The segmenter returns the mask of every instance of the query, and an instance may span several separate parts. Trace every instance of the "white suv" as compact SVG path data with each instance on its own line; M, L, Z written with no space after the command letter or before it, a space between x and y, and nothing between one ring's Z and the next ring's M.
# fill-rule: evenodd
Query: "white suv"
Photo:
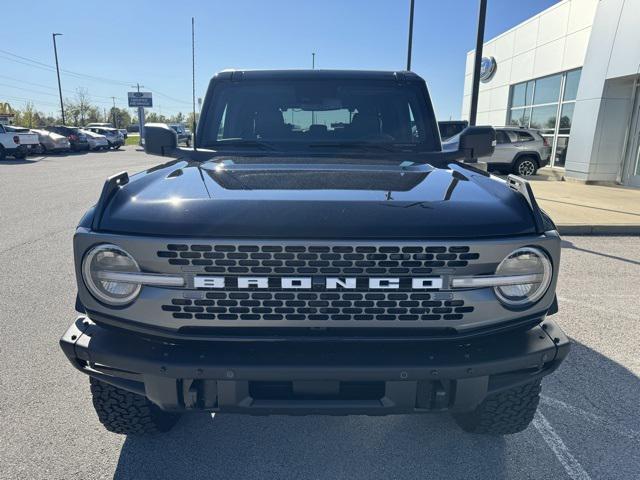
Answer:
M514 173L520 176L528 176L535 175L538 169L548 165L551 153L551 147L546 139L537 130L521 128L515 127L495 127L497 143L493 154L489 157L484 157L483 161L487 162L489 170L494 170L503 173ZM457 149L459 134L443 142L443 150L453 150Z

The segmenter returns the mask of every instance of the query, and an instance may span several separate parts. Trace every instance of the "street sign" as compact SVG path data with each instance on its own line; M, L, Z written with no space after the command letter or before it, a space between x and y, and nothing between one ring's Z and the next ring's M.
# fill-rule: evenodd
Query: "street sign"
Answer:
M152 107L152 92L139 92L128 92L128 107Z

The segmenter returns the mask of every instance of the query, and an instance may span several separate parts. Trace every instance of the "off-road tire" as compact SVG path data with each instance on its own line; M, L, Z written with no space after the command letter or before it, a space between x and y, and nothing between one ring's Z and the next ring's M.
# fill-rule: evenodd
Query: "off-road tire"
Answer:
M169 431L179 419L180 415L164 412L144 397L118 388L90 377L90 385L94 407L100 421L107 430L115 433L129 435L151 435Z
M474 411L452 414L456 422L464 431L471 433L495 435L505 435L517 433L525 430L532 421L538 405L541 388L540 380L516 387L488 396Z
M521 156L514 162L513 169L514 174L521 176L531 176L536 174L538 169L538 164L535 158L531 156Z

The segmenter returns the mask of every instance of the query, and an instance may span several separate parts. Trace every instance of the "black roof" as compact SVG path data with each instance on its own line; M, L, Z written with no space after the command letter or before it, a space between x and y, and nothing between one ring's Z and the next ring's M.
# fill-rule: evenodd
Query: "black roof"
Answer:
M293 69L272 70L224 70L216 74L215 77L223 79L243 80L241 79L254 80L279 79L352 79L385 80L423 81L415 72L404 71L378 71L356 70Z

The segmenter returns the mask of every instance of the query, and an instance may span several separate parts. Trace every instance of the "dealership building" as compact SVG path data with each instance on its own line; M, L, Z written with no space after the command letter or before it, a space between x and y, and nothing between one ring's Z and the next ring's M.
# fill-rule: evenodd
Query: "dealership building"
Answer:
M613 183L640 187L640 0L564 0L485 43L483 49L483 69L478 102L477 124L488 124L496 126L513 125L538 129L552 145L551 167L564 172L565 179L596 183ZM474 51L467 53L462 118L469 119Z

